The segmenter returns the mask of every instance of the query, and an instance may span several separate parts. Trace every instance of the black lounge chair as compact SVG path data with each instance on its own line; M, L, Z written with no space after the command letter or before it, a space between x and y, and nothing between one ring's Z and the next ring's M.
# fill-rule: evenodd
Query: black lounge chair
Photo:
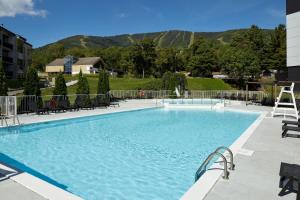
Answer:
M243 101L244 99L244 97L240 92L237 97L237 98L239 101Z
M289 131L293 131L300 132L300 121L293 121L283 120L282 123L283 123L282 130L283 130L282 134L282 138L286 137L287 136L287 132Z
M42 114L48 113L48 109L45 107L39 108L39 105L38 107L37 102L30 102L28 106L29 107L28 112L34 112L39 115Z
M231 100L236 100L237 99L235 93L232 93L230 97Z
M17 174L17 172L13 171L6 170L2 169L0 169L0 181L2 181L8 179L8 178Z
M283 189L277 194L280 196L283 196L289 193L293 192L297 193L297 200L300 200L300 166L295 164L281 163L280 171L279 176L280 174L280 180L279 187Z

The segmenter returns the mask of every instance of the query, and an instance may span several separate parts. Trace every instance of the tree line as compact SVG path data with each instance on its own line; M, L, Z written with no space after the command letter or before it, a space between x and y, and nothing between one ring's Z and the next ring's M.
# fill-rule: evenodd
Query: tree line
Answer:
M286 29L285 25L280 25L273 31L266 32L257 26L253 25L250 29L240 31L234 35L229 43L226 43L221 40L210 40L202 37L195 40L191 46L185 49L165 48L158 48L152 39L146 38L129 47L89 48L81 48L77 47L69 49L65 49L63 45L58 43L50 46L46 49L37 50L33 54L33 67L39 70L43 70L46 64L57 58L67 55L72 55L76 57L95 56L99 56L104 60L106 69L116 69L124 72L124 74L142 78L143 77L152 77L161 78L165 72L172 72L185 71L194 77L212 77L212 72L222 72L226 74L230 77L241 81L247 79L257 79L262 70L269 69L286 70Z

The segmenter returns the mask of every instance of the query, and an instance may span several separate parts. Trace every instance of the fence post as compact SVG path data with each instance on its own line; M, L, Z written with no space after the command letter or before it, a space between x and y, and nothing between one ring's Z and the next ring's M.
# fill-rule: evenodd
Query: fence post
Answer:
M277 91L277 83L275 83L275 87L274 91L275 101L276 103Z
M248 105L248 82L246 85L246 105Z

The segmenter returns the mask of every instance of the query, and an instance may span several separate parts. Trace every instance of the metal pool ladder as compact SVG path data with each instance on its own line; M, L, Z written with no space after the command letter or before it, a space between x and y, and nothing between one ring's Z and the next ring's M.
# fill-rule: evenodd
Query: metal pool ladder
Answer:
M221 157L223 161L216 161L218 162L222 162L224 163L224 167L223 171L224 171L223 175L223 179L227 179L229 178L228 163L230 164L229 166L229 170L234 170L235 166L233 162L233 155L232 151L228 148L224 146L220 146L222 147L218 147L215 151L210 154L202 164L197 171L195 175L195 183L207 170L207 166L212 159L216 156ZM230 157L230 162L228 162L225 156L219 151L224 150L228 152Z

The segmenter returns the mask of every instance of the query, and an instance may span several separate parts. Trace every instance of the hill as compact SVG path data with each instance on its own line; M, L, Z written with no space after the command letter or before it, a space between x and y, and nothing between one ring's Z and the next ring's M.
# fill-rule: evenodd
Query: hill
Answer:
M37 49L43 49L48 47L53 44L58 43L62 43L66 49L75 47L92 48L105 48L114 46L121 47L127 47L132 45L146 37L153 39L157 46L163 48L168 47L179 48L179 49L188 47L192 44L194 40L202 36L208 39L214 40L218 40L224 43L228 43L231 39L235 33L242 32L246 31L248 29L239 29L235 30L231 30L220 32L194 32L177 30L158 32L149 33L129 34L101 37L103 36L90 36L80 35L72 36L44 46ZM274 30L266 30L262 30L267 34L271 33Z

